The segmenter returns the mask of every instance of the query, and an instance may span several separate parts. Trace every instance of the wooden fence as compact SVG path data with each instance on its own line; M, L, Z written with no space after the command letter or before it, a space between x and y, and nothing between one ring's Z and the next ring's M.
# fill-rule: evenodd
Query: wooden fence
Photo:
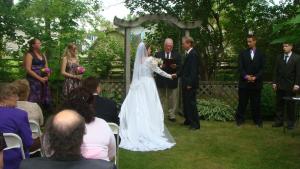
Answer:
M225 102L230 105L235 105L237 104L238 96L238 92L237 94L238 88L238 82L232 81L200 81L200 83L198 91L198 98L215 98L223 100Z
M224 82L226 81L201 81L199 86L198 93L198 98L216 98L220 99L224 101L230 105L236 105L238 97L237 93L238 89L238 83L234 81ZM102 82L102 87L105 93L112 94L115 96L117 95L123 98L125 97L125 82L121 80L105 80L103 81ZM119 100L120 101L123 99Z

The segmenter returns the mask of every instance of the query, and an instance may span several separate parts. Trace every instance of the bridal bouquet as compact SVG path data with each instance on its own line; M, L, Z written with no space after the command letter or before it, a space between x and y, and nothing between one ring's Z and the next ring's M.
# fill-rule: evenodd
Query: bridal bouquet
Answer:
M82 74L85 72L85 68L81 66L79 66L78 68L77 66L76 73L81 75Z
M160 67L162 64L163 66L163 60L160 58L154 58L154 63Z

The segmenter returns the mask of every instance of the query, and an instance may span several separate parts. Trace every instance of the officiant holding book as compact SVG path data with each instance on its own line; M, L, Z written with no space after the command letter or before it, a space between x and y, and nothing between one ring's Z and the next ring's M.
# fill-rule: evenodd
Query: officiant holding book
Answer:
M155 78L156 84L159 91L159 93L163 108L164 108L164 112L167 113L168 118L170 121L175 122L176 120L176 112L178 104L178 79L173 80L165 78L161 76L156 75ZM155 57L162 60L163 64L161 65L161 69L170 74L177 74L180 68L180 62L181 64L179 52L173 51L173 40L169 38L166 38L164 44L164 50L159 52L155 54Z

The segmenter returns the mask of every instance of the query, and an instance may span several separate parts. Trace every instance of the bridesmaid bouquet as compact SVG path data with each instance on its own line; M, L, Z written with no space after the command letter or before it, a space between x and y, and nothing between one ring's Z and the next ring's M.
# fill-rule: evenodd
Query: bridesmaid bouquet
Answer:
M51 69L49 68L42 68L41 71L43 77L44 77L51 73Z
M76 73L79 74L83 74L85 72L85 68L80 66L78 68L77 66Z

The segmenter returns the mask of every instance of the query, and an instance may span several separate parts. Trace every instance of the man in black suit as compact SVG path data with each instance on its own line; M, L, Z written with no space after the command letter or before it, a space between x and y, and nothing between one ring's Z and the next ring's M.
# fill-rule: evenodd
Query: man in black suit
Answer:
M159 93L162 104L165 113L168 113L168 119L173 122L176 121L176 112L178 104L178 79L171 80L163 77L159 75L156 75L155 78L156 84L159 90ZM163 63L161 67L164 71L170 74L177 74L180 68L180 54L173 50L173 40L169 38L167 38L164 43L164 50L159 52L155 54L155 57L163 60Z
M99 96L100 92L101 94L100 80L94 77L89 77L85 79L84 79L82 84L82 88L83 87L90 91L94 96L94 102L95 116L99 118L103 119L107 122L109 122L114 123L119 125L118 111L116 102L112 100Z
M83 118L76 112L72 110L63 110L50 119L47 124L45 133L47 136L47 141L49 148L53 154L50 158L34 158L23 160L21 164L20 169L116 169L115 165L109 161L99 160L84 159L81 154L81 145L83 141L83 137L85 133L85 122Z
M236 122L238 126L244 123L244 115L249 99L254 122L259 128L263 127L262 119L260 111L261 92L263 85L263 72L265 64L265 56L263 52L256 48L256 37L253 35L249 35L247 38L248 49L240 53L239 58L239 71L240 75L239 80L239 87L238 91L239 99L238 107L236 115Z
M198 88L199 82L199 66L198 68L199 61L199 57L195 49L193 48L194 42L193 38L189 37L184 37L182 40L182 45L185 50L186 50L186 54L184 62L181 70L178 75L179 76L181 77L182 82L182 88L183 106L183 110L185 118L184 125L190 126L190 130L195 130L200 129L200 120L199 115L197 109L197 104L196 93Z
M276 102L277 110L275 120L273 127L279 127L283 126L283 120L285 108L286 101L283 100L284 97L292 97L296 96L296 92L299 91L300 81L300 56L295 54L292 50L294 45L287 43L283 44L283 54L279 55L277 59L274 73L273 84L273 88L276 92ZM292 102L288 102L286 106L287 108L287 129L294 129L295 119L295 104Z

